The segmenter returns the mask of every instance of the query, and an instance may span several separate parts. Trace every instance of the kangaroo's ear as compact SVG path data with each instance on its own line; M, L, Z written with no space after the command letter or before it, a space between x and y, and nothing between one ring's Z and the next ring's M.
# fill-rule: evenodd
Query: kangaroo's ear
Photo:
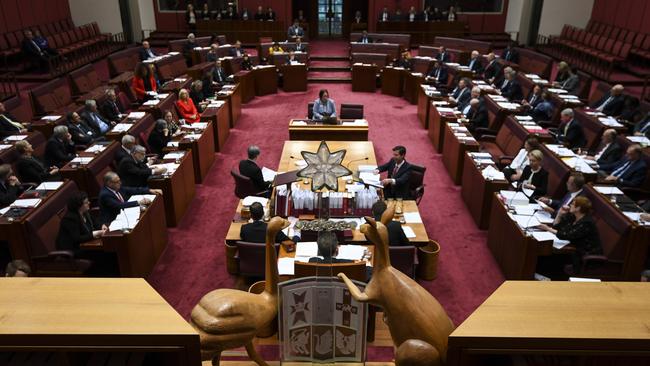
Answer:
M365 216L364 218L367 223L373 227L376 228L376 222L374 218L369 216Z
M395 209L394 205L389 205L382 215L381 220L382 224L386 225L390 222L391 222L394 216Z

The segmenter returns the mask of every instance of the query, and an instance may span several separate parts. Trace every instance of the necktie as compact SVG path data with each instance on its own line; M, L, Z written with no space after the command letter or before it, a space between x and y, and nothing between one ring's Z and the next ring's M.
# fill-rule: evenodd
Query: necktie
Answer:
M43 52L42 51L41 49L36 42L32 40L31 42L39 53Z
M505 60L509 61L510 59L510 51L506 51Z
M535 100L536 100L537 96L534 94L531 99L529 104L532 104L530 105L534 104Z
M571 121L567 122L567 123L564 128L563 135L566 136L570 125L571 123Z
M642 127L640 131L641 133L645 133L650 130L650 121L646 121L644 126Z
M613 98L613 96L611 96L595 110L600 111L602 112L604 109L609 103Z
M632 162L631 161L627 161L624 165L617 169L612 173L612 175L618 178L619 178L624 175L624 174L631 165Z
M399 166L396 164L392 172L391 177L393 177L393 179L396 175L399 169Z
M501 90L504 90L507 86L509 82L510 81L506 79L506 81L505 79L501 88Z
M437 79L440 77L440 73L441 69L439 67L436 71L435 76L436 80Z

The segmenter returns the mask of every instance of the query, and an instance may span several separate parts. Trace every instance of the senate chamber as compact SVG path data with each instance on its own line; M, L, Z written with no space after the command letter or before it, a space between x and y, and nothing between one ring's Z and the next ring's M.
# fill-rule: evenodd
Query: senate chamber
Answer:
M641 0L0 0L0 271L0 365L67 366L98 365L218 365L521 366L650 365L650 21L650 2Z

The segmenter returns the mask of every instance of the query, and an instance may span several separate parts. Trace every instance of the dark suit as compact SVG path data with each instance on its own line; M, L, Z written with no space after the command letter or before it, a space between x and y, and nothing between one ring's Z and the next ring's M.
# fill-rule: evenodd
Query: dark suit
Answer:
M485 79L495 79L501 74L502 70L500 64L495 60L492 61L492 62L487 65L485 69L483 74Z
M164 154L163 150L171 140L171 135L166 136L160 131L154 129L150 134L147 141L151 152L157 154L161 159Z
M11 123L10 120L14 122L18 122L16 118L9 113L5 112L6 113L0 114L0 138L4 138L8 136L17 134L21 131L19 128Z
M574 119L568 122L569 126L565 133L566 122L559 125L557 139L559 143L565 144L571 149L575 148L584 147L587 142L583 132L582 127L578 121Z
M83 220L81 215L77 212L67 211L63 218L61 220L58 234L56 238L56 246L57 250L69 250L75 252L80 252L80 244L89 241L93 239L93 232L95 229L91 216L87 211L84 215L85 221Z
M15 164L16 172L19 178L23 182L27 182L40 184L42 182L53 178L49 173L48 167L45 167L44 163L35 157L31 157L21 156Z
M533 91L531 89L531 91L526 99L532 109L533 109L543 100L541 96L541 94L535 95ZM533 99L534 97L534 101Z
M445 53L438 53L435 58L440 61L444 63L445 62L449 62L450 60L450 56L448 52L443 52Z
M395 184L390 184L384 187L384 195L388 198L403 198L407 199L410 198L409 188L410 180L410 165L408 162L404 161L397 172L393 175L393 171L396 165L394 159L390 159L390 161L378 167L379 172L388 171L388 179L395 179Z
M354 261L346 259L340 259L332 257L328 258L312 257L309 259L309 263L321 263L325 264L338 263L353 263Z
M518 81L514 79L508 81L504 87L507 79L504 79L501 85L500 91L501 89L501 95L506 98L510 101L521 101L523 98L523 93L520 85Z
M650 131L650 117L646 117L645 119L635 124L633 131L635 133L641 133L646 135L647 136Z
M276 19L276 15L275 12L271 11L266 13L265 20L270 21L274 21Z
M100 224L104 224L109 225L115 219L122 209L132 207L136 207L140 204L136 201L130 202L128 201L131 196L141 194L149 194L149 188L121 186L119 192L122 197L121 201L116 194L105 185L100 191L98 198L100 213Z
M239 164L239 170L240 174L249 178L250 178L253 184L258 192L262 192L268 190L270 186L270 184L264 181L262 171L260 167L254 162L250 160L246 159L247 160L241 160Z
M300 27L298 27L290 26L287 33L288 39L299 37L304 37L304 32L302 28Z
M6 207L13 203L17 198L21 192L20 186L16 185L12 186L7 184L6 182L0 182L0 208Z
M373 39L370 37L363 37L363 36L356 42L361 43L373 43Z
M131 154L129 151L125 150L123 146L120 146L117 150L114 157L115 165L115 166L119 166L119 164L123 159L131 156Z
M240 236L241 240L246 242L261 243L265 243L266 237L267 224L261 220L257 220L247 224L243 225L240 230ZM291 239L286 236L282 231L278 231L275 238L275 243L280 243Z
M243 57L244 53L245 54L244 50L240 48L238 50L236 47L232 47L234 48L231 48L229 54L233 57Z
M75 148L74 143L66 143L60 140L53 136L48 141L46 145L44 157L45 161L47 167L56 166L61 168L75 157Z
M609 116L618 116L622 111L624 106L625 100L625 96L621 94L613 97L605 106L602 111L605 114ZM597 102L591 106L595 109L599 107L609 99L611 95L609 91Z
M503 52L501 57L503 60L518 64L519 62L519 55L518 51L512 48L508 49L507 47Z
M469 64L468 62L468 67L477 74L478 74L482 73L483 69L482 63L480 57L475 58L477 59L470 59Z
M446 69L447 68L441 66L441 67L437 68L433 68L428 74L427 76L435 78L436 78L437 75L437 82L444 85L447 84L448 78L448 73Z
M132 155L130 158L123 159L119 164L118 169L118 173L124 185L131 187L147 187L147 180L152 174L152 169L149 168L145 162L136 162Z
M183 44L182 53L184 56L189 67L190 65L191 67L192 63L191 55L193 49L198 46L198 44L194 42L190 42L189 40Z
M456 101L458 109L462 111L467 105L471 100L471 91L469 87L465 87L464 89L460 90L456 90L452 95Z
M99 107L100 113L106 120L116 122L120 121L120 114L124 113L120 108L119 104L108 99L101 103Z
M389 239L389 246L406 246L410 244L408 239L405 234L402 228L400 223L396 221L390 221L387 226Z
M72 141L76 144L83 145L88 145L92 143L94 139L98 137L97 133L84 122L82 121L77 124L69 123L66 125L72 137Z
M622 157L624 153L623 149L617 142L613 142L603 151L597 162L599 166L608 165L618 162ZM601 151L605 146L599 146L594 155Z
M226 81L227 76L225 71L222 67L218 68L219 67L215 67L212 69L212 73L213 81L218 83L223 85Z
M152 58L156 56L155 52L150 47L148 50L142 47L139 51L140 61L149 60L147 59Z
M530 184L534 185L535 189L531 196L531 200L536 199L543 196L547 194L548 178L548 172L544 168L540 168L540 170L533 175L532 179ZM532 172L529 164L523 170L522 174L517 183L522 184L531 176Z
M555 210L555 212L553 216L555 216L560 208L564 206L567 206L572 202L571 197L571 192L567 192L563 197L562 199L552 199L549 204L549 206ZM576 196L576 197L585 196L585 190L581 189Z
M257 12L254 15L254 19L256 20L260 20L262 21L266 19L265 13L261 13Z
M573 215L565 215L561 218L559 223L553 226L557 231L556 236L560 239L565 240L569 240L571 245L575 247L576 251L573 255L573 260L574 270L578 271L581 264L582 257L586 254L602 254L602 249L598 229L591 215L587 215L577 221Z
M305 52L307 51L307 47L302 43L298 44L296 44L293 46L293 50L297 52Z
M535 121L546 121L552 118L553 109L554 109L553 105L550 101L546 100L542 100L538 104L536 100L536 106L528 113L533 119Z
M615 175L619 178L617 185L621 187L639 187L645 180L648 168L645 160L641 158L633 162L629 161L626 157L617 162L615 166L611 170L611 175ZM627 167L622 171L618 171L622 168L627 165ZM603 167L600 168L604 170Z
M110 121L108 121L98 113L94 113L86 110L80 113L81 118L85 121L86 125L92 129L94 133L95 137L100 137L104 135L111 128ZM105 131L102 133L100 123L103 123Z
M561 88L565 89L570 94L577 94L579 90L578 90L580 86L580 81L578 75L574 74L572 74L568 77L560 84Z
M473 131L479 128L487 128L489 123L487 109L483 101L480 101L477 109L471 108L467 116L469 123L468 130Z

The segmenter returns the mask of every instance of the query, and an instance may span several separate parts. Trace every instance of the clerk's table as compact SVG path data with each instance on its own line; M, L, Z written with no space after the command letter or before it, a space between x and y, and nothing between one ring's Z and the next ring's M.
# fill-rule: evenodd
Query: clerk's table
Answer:
M315 140L319 141L326 140L355 141L368 141L368 120L340 120L338 124L325 124L321 122L312 120L292 119L289 123L289 132L290 140Z

